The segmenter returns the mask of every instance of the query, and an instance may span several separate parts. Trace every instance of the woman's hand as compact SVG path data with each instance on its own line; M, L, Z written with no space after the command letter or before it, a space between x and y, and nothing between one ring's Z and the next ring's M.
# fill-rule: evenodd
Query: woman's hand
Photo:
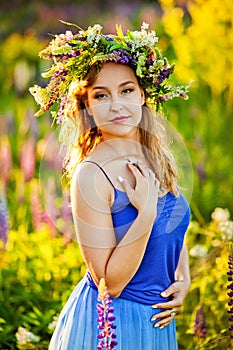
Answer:
M134 188L131 186L127 180L122 178L123 177L118 177L118 179L121 183L132 205L140 212L144 212L150 210L154 212L152 213L156 216L157 203L160 183L152 170L148 168L145 164L139 161L138 163L130 162L128 163L128 167L131 172L135 178L136 184Z
M154 325L154 327L160 327L160 329L164 328L166 326L170 323L171 323L176 314L181 310L182 305L189 290L190 285L189 281L188 281L182 280L184 281L177 281L172 284L165 290L161 293L161 296L166 298L170 296L171 300L167 302L152 305L152 308L159 308L163 309L163 311L152 316L151 321L156 321Z
M189 265L188 252L185 242L182 248L178 265L175 274L176 281L173 283L165 290L160 295L165 298L170 298L171 300L167 302L152 305L152 308L160 308L164 310L156 314L157 315L152 316L151 321L156 321L153 327L158 327L163 328L171 323L176 314L180 311L185 298L188 293L190 286L190 278Z

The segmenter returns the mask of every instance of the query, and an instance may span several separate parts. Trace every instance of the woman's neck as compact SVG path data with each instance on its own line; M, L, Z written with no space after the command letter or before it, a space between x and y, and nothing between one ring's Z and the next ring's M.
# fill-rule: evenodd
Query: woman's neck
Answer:
M140 158L144 158L144 155L142 150L142 146L140 142L136 140L128 139L124 138L112 138L114 139L110 139L102 141L99 145L100 146L99 148L109 153L109 155L113 154L112 155L120 158L121 157L123 158L132 156Z
M122 157L126 157L130 155L132 155L140 157L144 157L142 149L140 133L138 128L136 128L132 130L130 134L124 137L119 136L115 135L111 135L104 133L102 135L100 145L99 143L100 148L105 149L109 149L109 153L110 152L110 148L116 155L118 155Z

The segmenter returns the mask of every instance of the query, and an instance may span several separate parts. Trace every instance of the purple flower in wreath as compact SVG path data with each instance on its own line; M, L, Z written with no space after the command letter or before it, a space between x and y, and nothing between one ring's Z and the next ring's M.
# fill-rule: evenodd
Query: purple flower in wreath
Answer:
M134 66L136 65L136 63L135 59L131 56L127 50L119 49L118 50L114 50L110 53L105 55L103 61L112 61L112 62L124 64Z
M97 319L99 332L98 337L99 344L98 342L97 350L116 350L116 346L117 344L116 339L116 335L114 331L116 327L113 322L115 319L114 312L114 308L112 305L112 300L111 300L105 283L105 279L101 278L99 285L98 292L98 296L97 311L98 317Z
M156 80L155 85L160 85L164 80L168 79L171 74L172 74L174 70L174 66L170 66L172 67L165 68L161 70L160 71L159 76L158 74L157 81Z

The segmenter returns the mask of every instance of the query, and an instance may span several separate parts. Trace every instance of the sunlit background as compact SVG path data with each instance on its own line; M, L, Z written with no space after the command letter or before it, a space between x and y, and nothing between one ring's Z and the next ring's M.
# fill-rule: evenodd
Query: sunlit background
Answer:
M0 215L0 349L46 349L58 314L70 293L86 270L76 242L72 237L72 221L68 205L68 194L60 194L59 165L51 154L56 154L57 143L50 143L56 126L51 127L51 117L34 118L34 114L38 108L28 91L29 86L44 83L40 73L45 70L48 63L39 61L38 53L52 39L51 35L69 30L75 31L74 27L67 28L60 20L75 23L84 29L96 23L102 24L104 32L115 33L115 24L121 24L123 29L139 30L142 22L146 21L159 37L159 47L176 66L174 80L184 83L192 82L189 101L169 101L164 111L168 121L182 136L192 162L193 179L191 204L192 220L187 234L192 280L192 287L177 321L179 349L231 349L233 333L233 287L232 283L233 267L231 245L233 234L233 202L232 198L233 182L232 152L233 148L232 126L233 92L233 8L231 0L169 0L147 1L52 0L36 1L16 0L0 2ZM40 169L51 172L57 176L40 178ZM47 153L48 143L51 151Z

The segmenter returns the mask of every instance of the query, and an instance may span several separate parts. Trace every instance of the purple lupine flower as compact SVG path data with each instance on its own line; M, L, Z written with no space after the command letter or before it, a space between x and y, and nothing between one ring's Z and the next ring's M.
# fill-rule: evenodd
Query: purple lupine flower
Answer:
M30 126L30 132L33 138L33 139L37 140L39 136L39 132L38 119L34 117L34 110L30 109L27 109L27 119Z
M67 102L67 98L68 97L64 96L61 101L60 106L58 111L57 124L62 124L64 118L64 114L65 106Z
M231 241L229 244L229 249L228 268L228 273L227 271L229 285L228 286L227 288L229 289L228 295L230 298L229 303L228 301L229 311L228 309L229 317L229 324L230 338L233 339L233 281L233 244Z
M4 248L8 239L9 223L9 216L6 199L5 196L1 195L0 196L0 239L3 243Z
M64 68L65 69L58 70L56 71L50 80L50 81L47 87L47 91L49 91L51 95L50 98L47 108L49 109L54 103L58 101L59 95L59 88L60 84L64 82L66 77L68 73L68 70ZM69 56L72 57L72 55ZM68 56L67 58L69 58Z
M198 162L196 168L197 174L200 181L203 182L205 181L207 176L206 173L205 166L203 162Z
M98 337L99 342L96 350L102 350L100 349L109 350L115 350L116 344L117 346L116 337L114 330L117 327L112 323L115 319L114 312L114 308L112 305L112 300L111 300L105 283L105 279L101 278L99 285L98 292L98 296L97 311L98 317L97 319L99 332Z
M200 306L197 311L194 325L194 334L192 334L198 338L205 338L206 336L206 326L205 315L202 307Z

